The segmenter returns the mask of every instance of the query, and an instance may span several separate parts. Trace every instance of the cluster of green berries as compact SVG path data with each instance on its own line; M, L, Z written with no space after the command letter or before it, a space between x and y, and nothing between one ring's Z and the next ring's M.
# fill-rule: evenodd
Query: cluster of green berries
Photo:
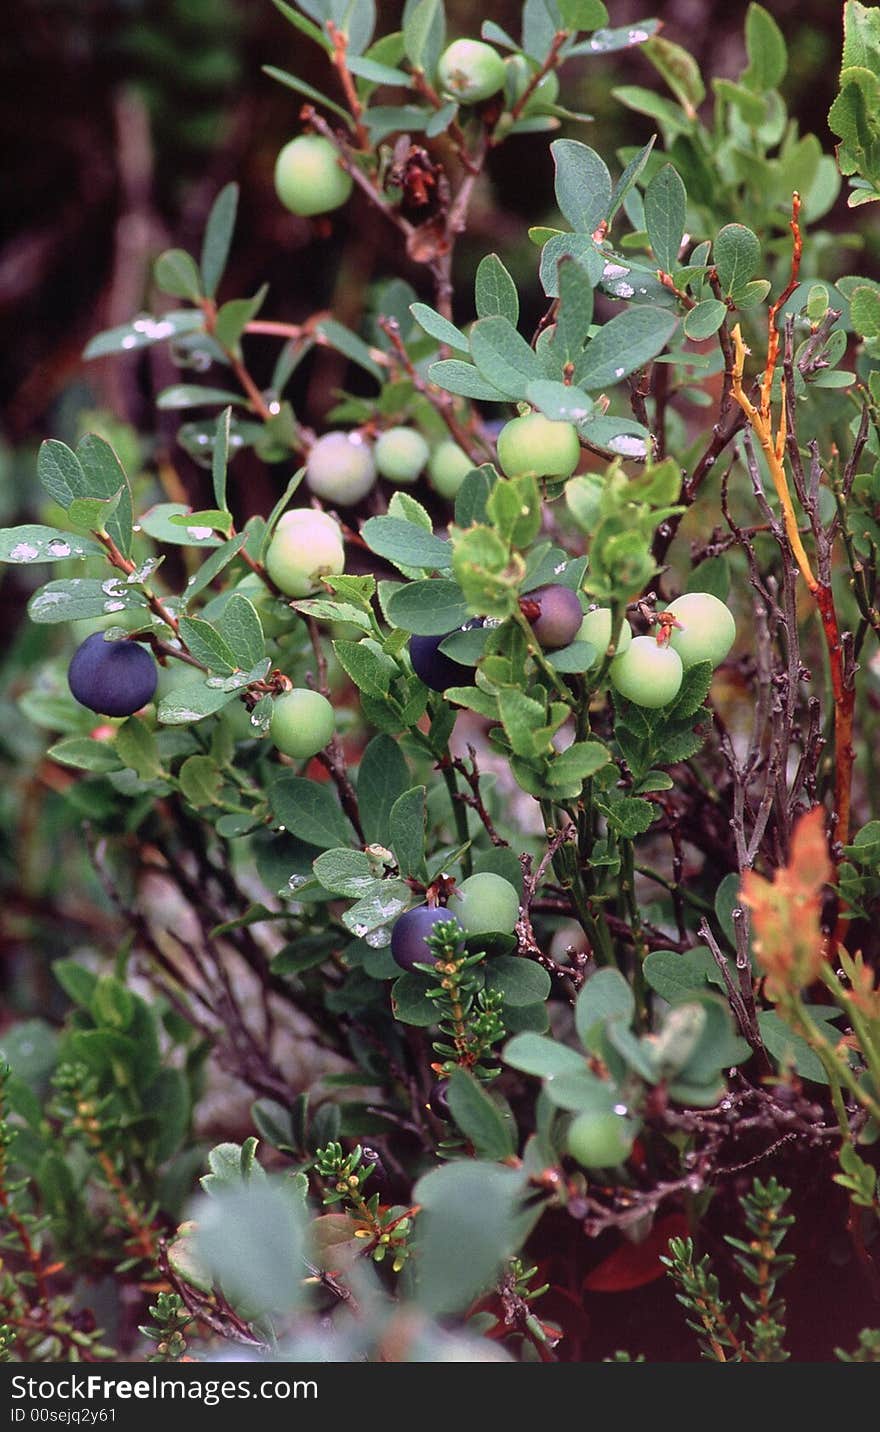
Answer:
M438 958L427 943L437 925L455 919L461 930L464 941L484 941L497 936L510 936L514 931L519 914L519 895L514 886L501 876L490 872L481 872L468 877L453 892L446 907L422 905L409 910L398 918L392 930L391 953L396 963L404 970L411 971L419 964L434 965Z
M449 500L454 498L473 464L467 453L451 440L442 441L432 450L424 436L416 429L403 425L396 425L381 432L374 442L358 431L332 431L319 438L310 449L307 459L305 481L310 491L320 499L337 507L353 507L365 498L380 476L399 487L413 485L426 469L432 485L439 494Z
M650 709L657 709L673 701L680 689L685 671L695 664L708 661L714 668L725 659L733 644L736 633L735 621L728 607L711 593L689 592L674 600L660 616L658 634L640 636L619 644L619 650L610 665L610 680L619 694L635 704Z
M322 135L306 133L292 139L279 152L275 167L275 188L281 203L292 212L303 217L312 217L332 212L346 203L352 193L353 179L334 144ZM438 85L443 94L465 105L481 104L503 91L511 106L520 101L532 84L537 71L523 55L513 55L506 60L491 46L478 40L460 39L451 43L441 56L437 71ZM558 97L559 85L556 73L551 70L534 85L522 111L527 115L540 106L553 105Z
M635 637L624 619L612 644L612 610L601 606L585 613L577 592L558 582L525 594L520 604L540 648L552 652L579 640L595 646L597 663L611 651L610 682L623 697L646 708L660 708L675 698L687 667L706 660L716 666L727 656L735 637L735 622L727 606L709 593L692 592L677 598L660 617L660 634ZM314 496L337 507L354 506L364 498L380 476L401 486L414 483L425 470L438 493L452 500L473 465L469 455L449 439L432 449L418 430L400 425L384 430L374 442L360 432L332 431L319 438L307 453L305 482ZM98 713L118 717L132 714L153 699L159 675L154 658L144 646L127 640L108 642L96 632L79 647L69 669L69 685L76 699ZM344 571L345 555L342 529L334 516L310 507L286 511L274 530L265 558L268 575L282 594L301 599L318 589L322 577ZM499 466L509 478L526 475L557 480L573 475L581 454L575 426L532 412L514 418L501 429L497 442ZM320 693L300 688L277 697L270 729L277 748L291 758L306 759L324 749L334 730L332 707ZM441 649L450 632L434 637L412 637L409 650L414 671L429 688L439 691L474 681L473 668L459 663Z

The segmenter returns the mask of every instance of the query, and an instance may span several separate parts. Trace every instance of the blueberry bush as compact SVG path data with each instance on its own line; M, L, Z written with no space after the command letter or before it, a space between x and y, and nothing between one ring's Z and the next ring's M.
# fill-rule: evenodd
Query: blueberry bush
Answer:
M822 1330L811 1356L880 1361L871 1300L880 1281L880 793L876 756L880 722L880 295L862 217L880 197L880 9L845 0L838 89L823 133L805 132L786 107L787 44L770 5L747 6L742 71L712 79L654 17L618 25L611 0L526 0L511 30L491 14L465 35L448 26L442 0L407 0L393 29L373 0L277 0L309 79L267 63L265 84L286 86L290 135L274 168L278 207L311 224L315 257L348 205L380 227L384 271L362 312L273 317L274 291L230 287L239 193L233 181L216 192L200 244L156 255L154 308L90 339L85 360L160 352L178 371L157 402L198 476L196 499L130 450L123 425L40 447L41 520L0 531L1 560L53 569L29 597L30 622L73 633L17 694L17 717L48 737L39 755L122 940L103 960L67 954L53 964L60 1015L11 1023L3 1034L0 1310L4 1356L20 1360L249 1357L309 1360L628 1360L669 1354L648 1323L674 1324L682 1358L780 1362L807 1320ZM556 211L529 228L531 273L486 245L466 285L459 260L497 155L531 137L530 161L553 175ZM655 83L614 88L642 141L618 147L567 101L567 76L636 55ZM297 402L300 378L329 352L340 380L318 432ZM628 1310L607 1346L587 1314L603 1299ZM246 489L257 467L275 502L254 514ZM848 1304L841 1324L817 1311L838 1284ZM271 380L256 381L253 356L270 348Z

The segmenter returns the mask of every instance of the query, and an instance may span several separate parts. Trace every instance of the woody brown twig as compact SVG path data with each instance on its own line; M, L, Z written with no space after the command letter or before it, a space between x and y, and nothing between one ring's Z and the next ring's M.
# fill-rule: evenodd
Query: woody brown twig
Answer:
M789 448L789 407L786 402L786 379L783 374L782 408L775 433L772 412L772 386L779 356L780 338L776 320L783 305L797 286L802 244L799 222L800 197L794 193L791 222L793 249L789 282L769 311L767 354L757 405L744 393L742 383L746 349L739 324L733 329L734 359L732 394L761 445L782 513L784 529L795 560L819 613L828 655L834 710L835 761L835 846L839 848L849 843L852 781L855 756L853 741L855 688L846 658L846 645L838 620L830 576L830 552L827 552L827 568L817 578L805 549L789 489L784 459Z

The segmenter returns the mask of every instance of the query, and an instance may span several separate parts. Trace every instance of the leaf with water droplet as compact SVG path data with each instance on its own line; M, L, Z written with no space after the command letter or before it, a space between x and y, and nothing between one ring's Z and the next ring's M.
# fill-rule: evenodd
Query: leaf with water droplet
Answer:
M69 558L80 558L101 554L103 549L91 539L38 524L29 524L0 531L0 562L19 564L38 562L52 562Z

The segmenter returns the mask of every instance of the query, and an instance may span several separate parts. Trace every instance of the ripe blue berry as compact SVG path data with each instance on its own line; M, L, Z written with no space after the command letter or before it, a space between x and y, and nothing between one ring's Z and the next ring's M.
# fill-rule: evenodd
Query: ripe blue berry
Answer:
M101 631L88 637L78 648L71 661L68 674L69 687L76 700L94 712L113 717L129 716L149 702L155 693L158 677L157 666L151 654L142 646L130 641L106 642Z
M427 944L427 940L436 925L454 918L446 909L423 905L407 911L399 917L393 928L390 950L393 959L403 970L412 971L416 964L436 964L436 957Z
M460 663L440 650L440 646L452 633L445 633L437 636L411 636L409 644L410 657L415 674L432 690L441 692L452 686L471 685L474 679L474 669Z
M449 1084L448 1079L438 1079L432 1085L428 1097L427 1104L433 1114L437 1117L448 1122L451 1118L449 1106Z

